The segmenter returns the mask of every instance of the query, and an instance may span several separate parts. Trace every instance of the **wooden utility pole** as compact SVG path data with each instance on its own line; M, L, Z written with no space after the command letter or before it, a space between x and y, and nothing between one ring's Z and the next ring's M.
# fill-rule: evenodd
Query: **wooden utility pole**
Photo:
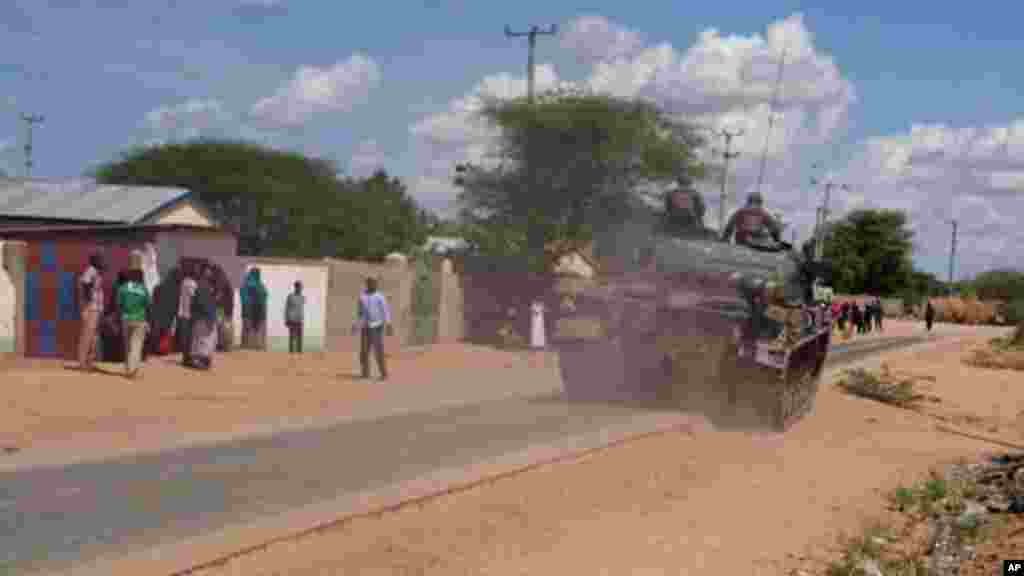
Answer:
M533 26L526 32L512 32L509 26L505 25L505 34L507 38L522 37L528 37L528 42L527 84L527 98L532 103L534 95L535 73L535 55L536 37L539 35L556 35L558 30L557 24L550 26L549 30L542 30L537 26Z
M847 191L851 190L849 186L845 184L836 184L830 180L825 182L825 192L822 205L817 212L819 215L815 235L815 255L819 260L823 258L824 244L824 240L826 233L827 220L830 212L830 204L831 192L834 188L838 188ZM821 183L817 178L812 178L811 181L814 186Z
M950 221L952 225L952 238L949 265L949 283L951 288L954 281L954 270L955 256L957 244L957 234L958 224L957 220L954 219Z
M33 129L35 124L40 124L46 119L41 115L22 114L21 119L26 125L26 141L24 146L25 158L25 177L30 178L33 165L32 155L33 149Z
M742 129L731 132L724 129L716 133L724 138L725 144L724 150L715 152L722 154L723 161L719 213L719 232L725 229L726 215L727 190L728 170L730 160L739 156L739 152L732 152L731 149L733 138L740 136L744 133Z

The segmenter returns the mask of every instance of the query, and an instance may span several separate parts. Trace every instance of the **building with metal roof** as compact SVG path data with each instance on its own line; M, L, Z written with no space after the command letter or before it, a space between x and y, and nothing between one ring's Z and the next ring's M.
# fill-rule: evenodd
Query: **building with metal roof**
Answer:
M89 178L51 179L0 178L0 227L18 227L44 225L96 225L111 224L130 225L153 224L175 224L195 226L216 227L217 223L208 210L203 207L189 190L183 188L117 185L103 184Z

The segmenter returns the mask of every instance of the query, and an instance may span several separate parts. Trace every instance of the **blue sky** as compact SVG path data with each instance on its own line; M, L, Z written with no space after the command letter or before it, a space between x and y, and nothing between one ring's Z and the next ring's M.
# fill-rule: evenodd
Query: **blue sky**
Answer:
M843 119L823 135L811 123L778 140L765 181L769 199L777 198L801 238L809 232L819 192L810 188L811 163L827 158L830 174L853 190L832 206L837 212L863 204L907 208L914 218L920 245L916 258L922 266L945 277L950 215L963 218L962 272L1018 262L1024 239L1014 225L1022 204L1024 163L1014 154L1024 84L1016 60L1024 45L1017 26L1024 9L1005 2L995 12L964 3L866 2L803 6L798 2L724 3L654 2L473 2L454 0L355 3L306 0L113 1L6 0L0 4L0 120L0 169L21 174L22 112L45 114L46 122L36 130L35 176L75 176L137 144L201 134L246 137L332 159L359 174L379 164L409 181L413 192L432 208L448 209L451 191L443 181L449 164L478 155L479 133L454 101L475 92L521 91L527 42L504 38L502 28L559 23L562 37L539 39L537 59L560 81L593 82L603 64L619 74L600 85L615 91L693 104L686 90L700 95L702 121L717 126L740 122L750 133L730 182L741 196L755 184L757 158L768 137L765 94L739 86L715 93L679 65L708 28L720 33L701 45L719 51L724 70L731 60L753 62L789 40L770 41L772 26L806 52L788 71L782 99L787 119L833 111ZM286 90L302 66L320 69L327 93L299 98ZM973 153L994 137L1006 153ZM579 26L583 16L603 27ZM617 40L627 39L620 51L610 50ZM259 115L254 105L270 98Z

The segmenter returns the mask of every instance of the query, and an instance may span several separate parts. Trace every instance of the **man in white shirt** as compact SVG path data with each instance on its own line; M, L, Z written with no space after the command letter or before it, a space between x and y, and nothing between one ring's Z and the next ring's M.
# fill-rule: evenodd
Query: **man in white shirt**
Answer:
M190 354L192 343L192 328L191 309L192 301L196 293L198 285L190 268L180 269L182 277L180 284L179 304L176 321L175 337L177 346L182 355L182 362L186 365L190 365Z
M102 316L105 302L103 283L103 273L105 269L105 263L101 254L97 253L90 256L88 266L79 279L79 305L81 320L81 331L78 344L78 359L80 368L86 370L92 370L97 356L97 344L99 321Z
M392 334L390 310L386 298L377 290L377 280L371 277L366 279L366 291L360 295L357 307L357 326L361 331L360 354L360 362L362 377L367 379L370 375L369 354L373 350L382 381L387 379L387 372L383 344L383 337L386 329L388 335Z

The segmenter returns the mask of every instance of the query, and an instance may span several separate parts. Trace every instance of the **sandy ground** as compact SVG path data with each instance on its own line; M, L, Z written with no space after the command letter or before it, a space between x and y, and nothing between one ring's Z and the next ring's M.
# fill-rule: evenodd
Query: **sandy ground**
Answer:
M100 364L103 373L82 373L64 362L7 358L0 361L5 402L0 405L0 447L15 447L21 451L103 444L153 446L179 433L223 433L287 417L314 419L347 415L359 409L360 403L398 388L421 389L442 373L447 381L486 371L525 365L532 360L516 353L462 345L439 345L425 351L401 350L389 355L390 381L358 380L358 360L351 354L309 353L300 357L284 353L241 351L217 355L212 372L193 371L178 364L179 356L150 358L137 381L124 378L122 365Z
M993 337L993 331L938 327L961 337L930 345L926 351L891 353L884 359L892 369L933 377L928 393L941 398L924 415L845 395L830 383L823 386L815 412L783 436L717 431L705 428L694 434L668 434L638 441L566 463L549 466L371 518L356 519L296 541L286 542L198 573L204 576L293 574L787 574L813 557L827 557L841 535L858 531L863 522L884 512L884 492L919 479L933 466L1001 448L935 430L936 416L949 418L975 410L981 420L961 419L962 427L1011 440L1024 438L1019 422L1024 405L1024 386L1009 373L966 368L959 360L968 349ZM908 324L901 329L920 330Z
M451 388L449 395L459 395L459 380L473 380L476 386L498 386L508 384L485 376L499 372L504 375L512 368L526 369L541 364L551 367L552 357L457 344L431 346L428 351L398 350L389 355L390 379L387 383L357 379L357 359L353 353L310 353L297 357L285 353L240 351L217 355L213 372L192 371L177 364L178 356L150 358L139 381L125 379L122 365L100 364L103 372L89 374L70 369L73 363L0 356L0 373L6 402L0 404L0 450L58 450L153 449L166 445L170 439L183 433L202 435L245 433L261 424L287 418L301 418L316 421L358 412L360 403L401 387L419 391L426 386ZM855 340L923 333L921 323L888 321L885 333L856 336ZM937 330L959 330L958 326L939 326Z

